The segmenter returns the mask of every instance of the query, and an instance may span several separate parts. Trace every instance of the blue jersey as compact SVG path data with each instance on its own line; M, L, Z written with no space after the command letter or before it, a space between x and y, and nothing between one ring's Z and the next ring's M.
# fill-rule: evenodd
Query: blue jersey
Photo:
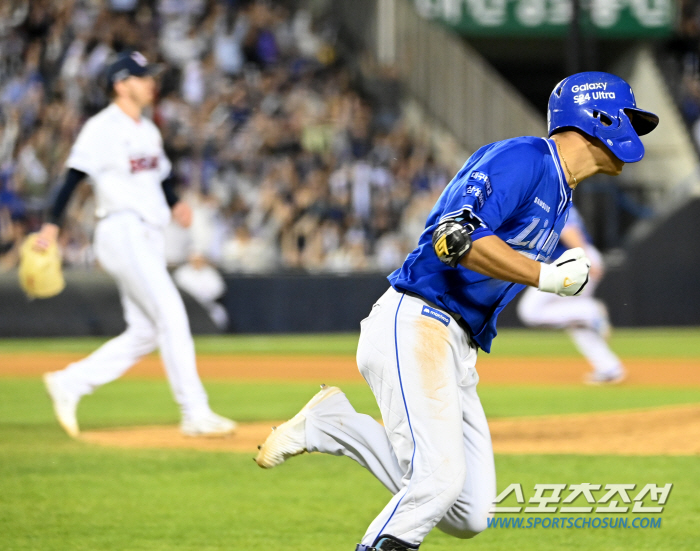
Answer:
M550 258L557 244L571 204L571 190L566 183L554 142L545 138L521 137L484 146L474 153L444 190L430 214L416 249L408 255L402 266L388 277L390 283L397 290L416 294L449 312L460 315L469 327L474 341L487 353L496 334L497 314L526 286L490 278L459 265L453 269L439 260L432 246L432 234L439 222L447 218L469 218L475 222L476 228L472 235L474 241L489 235L496 235L517 251L535 260L544 261Z

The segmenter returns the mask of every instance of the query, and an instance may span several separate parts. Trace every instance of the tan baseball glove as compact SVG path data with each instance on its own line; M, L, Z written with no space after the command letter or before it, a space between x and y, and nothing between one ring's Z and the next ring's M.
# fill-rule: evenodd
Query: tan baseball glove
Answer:
M61 268L61 257L57 246L54 242L44 251L36 250L34 246L38 236L36 232L26 238L20 249L20 262L18 274L21 287L30 298L48 298L59 294L65 287L65 281Z

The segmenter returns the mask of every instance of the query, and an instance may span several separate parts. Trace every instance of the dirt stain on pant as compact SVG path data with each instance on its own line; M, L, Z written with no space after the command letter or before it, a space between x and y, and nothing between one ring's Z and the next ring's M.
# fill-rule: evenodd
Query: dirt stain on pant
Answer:
M446 365L449 351L449 328L440 322L424 316L420 316L415 322L415 329L416 341L414 345L414 354L421 377L421 383L427 399L442 404L444 401L440 391L448 386L449 382L448 374ZM435 413L439 413L444 409L436 405Z

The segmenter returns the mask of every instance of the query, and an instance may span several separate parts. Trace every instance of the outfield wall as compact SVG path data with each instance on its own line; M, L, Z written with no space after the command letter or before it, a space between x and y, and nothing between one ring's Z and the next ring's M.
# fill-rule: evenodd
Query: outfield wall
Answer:
M230 331L236 333L295 333L350 332L359 330L359 323L368 313L373 303L389 286L383 274L370 274L346 276L309 276L301 275L252 277L227 276L228 292L223 301L231 319ZM116 335L124 328L117 288L107 275L92 273L67 273L67 288L58 296L50 299L29 301L20 290L14 273L0 276L0 337L78 336L83 335ZM695 269L681 272L674 269L650 271L664 265L657 262L637 260L628 268L611 272L601 285L599 295L604 296L609 306L614 324L620 326L665 326L700 325L700 288L688 284L700 270L696 257ZM193 332L197 334L217 333L216 329L201 306L185 294L185 301ZM499 317L499 327L520 327L511 304ZM648 272L636 278L630 272L647 268ZM668 247L664 254L673 256L675 247Z
M663 326L700 325L700 287L696 282L700 269L700 200L695 200L670 216L645 239L637 242L625 251L625 259L619 267L609 270L596 293L608 303L613 323L618 326ZM288 275L242 276L230 275L226 277L228 292L223 301L230 317L232 333L250 333L341 332L358 330L361 319L365 317L374 301L389 287L384 274L322 275ZM115 335L124 328L118 294L115 285L107 275L99 272L67 272L67 288L59 296L45 300L29 301L20 290L15 272L0 275L0 337L99 335ZM203 309L189 297L184 298L194 333L215 333L216 329ZM499 327L519 326L511 304L500 316Z
M66 289L56 297L40 300L29 300L20 289L15 271L0 275L0 337L90 336L116 335L125 329L125 325L122 316L122 309L116 285L108 275L95 271L70 271L66 274ZM216 332L216 328L203 309L191 297L185 297L185 303L193 331L204 334Z
M349 276L282 276L242 277L230 276L226 278L229 290L223 301L230 318L230 333L313 333L358 331L360 322L368 313L373 303L389 286L383 274L366 274ZM125 329L117 289L109 277L99 273L68 273L66 291L51 299L29 301L20 290L12 273L0 277L0 337L35 337L46 336L115 335ZM647 269L643 259L637 259L629 268L611 271L601 285L598 294L604 297L609 307L613 323L619 327L700 325L700 289L690 284L700 268L697 262L694 270L679 272L673 269L646 272L645 277L634 278L632 271ZM218 332L202 307L185 294L184 299L194 334L208 334ZM519 327L514 305L510 305L499 317L499 327ZM659 263L647 259L650 268L659 268ZM674 246L665 250L666 255L674 255Z
M597 295L604 299L610 309L613 323L624 326L651 326L700 325L700 287L697 282L700 270L700 198L687 203L658 224L653 225L653 231L638 239L625 250L625 259L619 267L609 270L597 291Z

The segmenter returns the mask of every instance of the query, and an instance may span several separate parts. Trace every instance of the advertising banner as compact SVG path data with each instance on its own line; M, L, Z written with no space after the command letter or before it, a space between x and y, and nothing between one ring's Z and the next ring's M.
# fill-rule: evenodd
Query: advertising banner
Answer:
M414 0L417 11L426 18L440 20L464 35L481 36L513 36L558 37L567 34L573 15L574 0ZM650 38L668 36L673 31L677 4L672 0L580 0L580 22L582 31L604 38Z

